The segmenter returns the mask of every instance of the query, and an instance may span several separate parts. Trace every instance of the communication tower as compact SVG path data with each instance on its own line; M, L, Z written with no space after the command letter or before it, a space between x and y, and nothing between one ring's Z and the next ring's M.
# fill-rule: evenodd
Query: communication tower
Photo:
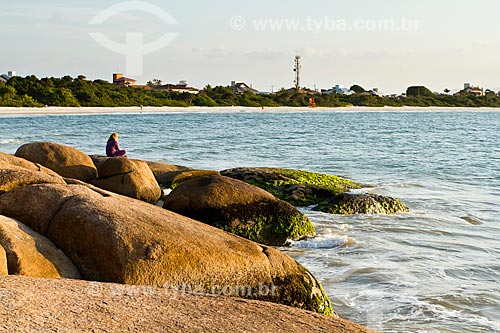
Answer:
M301 56L299 55L298 54L295 58L295 65L294 69L295 75L295 82L294 80L295 85L295 89L299 90L300 88L300 82L301 60Z

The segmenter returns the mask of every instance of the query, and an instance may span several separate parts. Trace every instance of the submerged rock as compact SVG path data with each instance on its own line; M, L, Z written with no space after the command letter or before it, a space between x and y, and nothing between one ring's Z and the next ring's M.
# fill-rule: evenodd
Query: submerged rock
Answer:
M317 206L312 210L335 214L341 214L345 215L350 214L391 214L408 212L409 210L399 199L371 194L362 194L344 193L337 196L333 197L327 202Z
M97 177L97 170L90 157L77 149L72 147L50 142L36 142L23 145L16 151L15 156L20 157L33 162L38 163L56 172L60 175L64 177L77 179L85 182L89 182Z
M315 229L311 222L291 204L276 198L271 194L259 188L238 180L216 175L199 177L189 181L183 182L175 188L171 194L165 198L164 208L203 222L251 240L268 245L284 245L288 239L295 240L315 234Z
M478 225L482 224L480 220L472 216L468 215L467 216L459 217L463 220L466 221L471 224L474 225Z
M341 177L307 171L271 168L237 168L228 170L221 171L222 175L243 181L261 188L271 193L277 197L290 203L296 206L304 206L316 205L325 201L338 194L347 192L351 189L361 188L361 184L355 182Z

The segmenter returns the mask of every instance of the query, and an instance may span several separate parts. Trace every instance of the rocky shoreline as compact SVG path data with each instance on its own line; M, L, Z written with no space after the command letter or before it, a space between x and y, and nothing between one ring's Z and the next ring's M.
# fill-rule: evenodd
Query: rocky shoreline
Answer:
M11 332L167 332L197 333L202 332L265 332L286 333L290 332L317 333L369 333L373 331L343 319L321 315L299 309L271 303L227 297L200 296L167 294L162 290L155 290L128 289L122 285L98 283L78 280L52 279L37 279L26 277L9 276L0 278L0 331Z
M337 317L321 285L308 270L286 255L270 246L282 246L288 241L315 236L314 224L294 206L309 204L329 213L351 214L364 213L394 213L408 211L398 199L350 193L350 189L359 188L360 184L338 177L284 169L242 169L222 171L194 170L180 166L121 158L90 157L74 148L54 143L38 142L21 146L14 155L0 153L0 271L9 275L22 275L26 278L0 278L0 295L12 295L14 285L30 285L32 278L53 279L34 282L46 286L48 295L52 285L70 288L79 287L78 293L85 293L82 280L104 289L103 282L132 286L149 286L153 288L170 288L191 295L205 295L192 300L206 305L215 298L204 296L217 294L230 297L217 297L216 301L229 308L231 304L238 304L238 312L248 305L246 316L261 316L260 312L295 313L293 308L276 308L271 302ZM299 316L277 325L273 331L287 331L287 325L300 325L299 317L309 322L318 319L318 327L310 331L336 331L336 325L348 325L341 332L361 332L367 330L344 321L303 312ZM155 325L182 325L187 331L194 330L198 322L176 322L169 319L161 323L152 315ZM230 327L224 325L207 330L228 332ZM166 198L160 186L174 188ZM154 300L162 304L172 299L165 297ZM22 324L15 315L17 325L31 325L27 321ZM160 200L164 201L163 208L154 205ZM136 306L146 299L136 299ZM257 326L263 322L251 320ZM226 316L222 310L217 316ZM210 318L215 322L222 318Z

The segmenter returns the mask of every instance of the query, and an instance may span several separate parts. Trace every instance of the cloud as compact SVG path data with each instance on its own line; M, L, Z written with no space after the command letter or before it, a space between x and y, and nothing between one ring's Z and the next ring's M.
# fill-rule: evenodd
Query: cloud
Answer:
M252 59L273 60L281 59L285 58L290 57L293 53L289 51L279 50L270 49L266 50L249 51L242 53L247 57Z
M246 50L239 48L214 47L210 48L202 48L198 47L191 50L193 54L208 58L215 59L242 59L240 58L248 59L271 60L283 59L284 58L289 57L294 54L293 52L280 50L271 49L257 50Z
M61 6L32 5L23 7L16 6L16 8L4 8L0 13L0 18L6 19L10 18L27 20L32 24L41 23L63 25L88 25L90 20L97 15L100 11L104 10L107 6L77 6L73 5ZM113 22L120 22L120 24L126 24L144 22L144 15L138 15L135 13L122 12L117 14L113 17Z
M0 18L13 18L34 19L41 20L46 19L47 15L37 10L33 10L32 6L27 8L12 10L2 10L0 14Z

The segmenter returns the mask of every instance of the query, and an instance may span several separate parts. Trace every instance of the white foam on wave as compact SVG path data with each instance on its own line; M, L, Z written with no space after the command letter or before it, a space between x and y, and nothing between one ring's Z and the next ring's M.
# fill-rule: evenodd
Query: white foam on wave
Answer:
M12 144L21 143L21 140L17 139L2 139L4 140L0 140L0 144Z
M430 303L428 301L420 300L416 300L414 304L413 303L414 310L413 312L414 316L408 316L403 319L408 320L417 320L421 317L423 313L432 313L434 318L439 321L452 321L463 327L490 328L500 329L500 325L492 321L488 318L477 314L469 313L462 311L448 308L442 305Z
M495 332L500 329L500 325L486 317L476 313L468 313L459 309L454 309L422 299L422 297L417 295L403 294L394 293L394 291L378 291L370 289L368 285L366 289L362 289L354 296L345 300L346 304L355 307L361 307L361 311L369 314L368 320L375 320L368 326L383 331L393 331L386 328L399 328L398 332L410 332L410 331L400 329L405 327L408 322L421 322L424 320L429 324L423 327L423 331L418 331L412 330L411 332L430 332L426 329L433 327L439 327L439 322L453 322L459 327L464 327L475 328L479 330L495 329ZM386 306L381 306L380 300L384 300ZM390 308L394 307L391 312L388 312L388 303Z
M354 239L349 237L345 235L333 234L327 234L323 235L319 235L319 236L298 241L289 240L288 242L291 247L300 248L314 248L323 249L334 248L344 246L350 246L356 243Z

